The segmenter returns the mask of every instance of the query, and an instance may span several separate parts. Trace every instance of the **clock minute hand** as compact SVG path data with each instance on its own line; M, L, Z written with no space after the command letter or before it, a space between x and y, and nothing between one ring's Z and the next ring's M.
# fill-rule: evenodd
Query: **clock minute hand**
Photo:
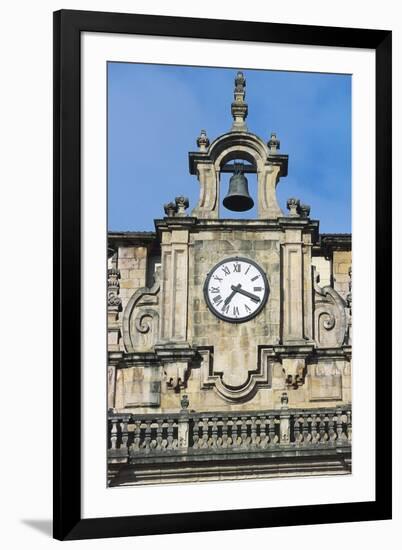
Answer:
M238 292L243 295L250 298L252 300L257 303L260 301L261 301L259 297L257 295L250 293L247 291L242 289L240 284L236 287L232 285L231 287L234 292Z

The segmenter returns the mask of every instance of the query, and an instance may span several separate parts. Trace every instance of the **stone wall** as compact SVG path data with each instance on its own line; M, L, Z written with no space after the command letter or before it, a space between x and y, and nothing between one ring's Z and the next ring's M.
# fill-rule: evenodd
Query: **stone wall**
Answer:
M302 342L291 343L283 349L282 332L283 287L287 284L283 274L283 256L288 242L298 245L293 230L229 230L204 227L202 231L176 227L163 233L161 277L166 306L170 293L182 288L184 298L171 314L173 320L177 314L184 322L176 347L194 351L179 359L169 348L170 344L148 319L142 330L132 342L143 342L129 350L121 336L108 350L120 350L120 357L109 365L109 406L120 412L146 413L179 411L184 393L188 398L190 409L198 411L263 410L279 407L284 392L291 407L313 408L323 406L334 406L351 401L350 351L345 354L343 348L326 350L324 341L322 353L313 352L314 346L297 348ZM256 317L245 323L228 323L217 318L208 308L204 298L204 284L208 273L219 261L234 256L244 257L255 261L266 271L269 287L269 297L266 305ZM158 283L154 279L154 272L160 261L160 252L149 243L119 243L114 261L120 271L119 294L121 302L121 313L109 312L123 335L123 319L135 296L139 296L138 303L148 313L151 307L160 314L162 302ZM304 241L301 259L305 266L300 271L303 281L305 338L311 338L307 296L313 292L310 281L311 264L315 264L325 275L319 284L322 288L333 278L344 298L349 291L351 251L334 251L332 263L323 256L310 255L310 234L301 232L297 238ZM172 249L184 253L185 263L176 261L177 284L171 281L171 273L164 263L164 254ZM149 359L131 359L131 352L149 353ZM136 331L136 323L130 322L128 331ZM163 349L158 351L159 342ZM170 352L172 359L166 357Z
M345 299L349 291L350 271L352 260L352 252L349 250L345 251L343 250L339 251L335 250L333 252L333 273L334 287L337 292Z

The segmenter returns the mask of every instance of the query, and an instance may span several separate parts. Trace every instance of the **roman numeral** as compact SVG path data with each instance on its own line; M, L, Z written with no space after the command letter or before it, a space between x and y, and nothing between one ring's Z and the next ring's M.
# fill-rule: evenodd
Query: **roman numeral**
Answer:
M210 293L218 293L219 291L219 287L211 287L210 289Z
M253 282L259 278L260 276L261 275L257 275L250 280L253 281Z
M244 306L246 310L248 313L251 312L251 308L246 304L244 304Z
M239 314L239 310L237 306L234 306L233 309L233 315L238 316Z
M252 289L256 292L262 291L264 289L261 287L255 287Z
M252 265L249 265L245 273L246 274L247 274L251 266Z
M222 269L225 275L225 276L230 274L230 271L228 267L227 266L223 266Z
M241 270L241 265L240 263L237 263L233 264L233 272L239 272L240 274Z
M225 305L225 303L222 307L222 310L220 310L224 313L228 313L230 305L229 307L229 304Z
M219 305L223 300L221 296L220 295L213 297L213 302L217 305Z
M213 279L218 281L221 282L222 282L223 279L218 277L217 275L214 275Z

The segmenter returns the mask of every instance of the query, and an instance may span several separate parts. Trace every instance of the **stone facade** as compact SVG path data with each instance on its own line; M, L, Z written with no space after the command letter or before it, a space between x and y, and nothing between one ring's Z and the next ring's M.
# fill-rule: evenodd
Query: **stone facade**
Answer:
M108 300L108 404L110 416L109 469L111 485L165 482L350 472L351 451L351 235L319 235L319 222L310 218L310 208L294 198L289 199L287 216L279 208L275 191L280 178L287 175L288 156L278 154L280 143L273 132L267 144L246 129L245 78L239 73L236 78L232 130L211 142L203 130L197 141L199 151L189 154L190 173L197 176L200 186L200 201L187 216L188 201L182 196L165 205L165 217L155 220L155 232L109 233ZM260 313L245 322L228 322L216 316L207 305L204 286L207 275L222 260L237 257L255 261L265 274L268 282L268 299ZM220 174L231 169L230 160L246 161L245 169L258 175L258 218L247 220L219 218Z

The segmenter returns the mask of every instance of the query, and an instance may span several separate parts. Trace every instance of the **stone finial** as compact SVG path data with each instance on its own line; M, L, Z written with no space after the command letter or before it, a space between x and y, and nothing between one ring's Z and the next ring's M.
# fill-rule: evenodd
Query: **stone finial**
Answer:
M267 143L270 153L271 154L275 154L280 148L280 141L277 137L277 135L274 131L273 133L272 131L270 139Z
M289 198L287 202L287 207L290 212L289 216L294 217L299 217L300 213L299 212L300 200L295 198Z
M232 126L231 131L247 131L247 127L245 121L247 117L248 111L248 106L245 101L245 94L246 80L243 73L240 70L235 77L234 100L231 105L231 111L234 121Z
M304 218L308 218L310 213L311 208L310 205L304 204L300 204L298 209L300 216Z
M189 406L189 400L188 395L183 395L180 400L181 408L184 410L188 408Z
M189 204L189 200L188 198L183 196L175 197L175 201L177 209L177 216L186 216L185 210L188 208Z
M200 151L206 151L210 145L210 141L207 135L206 130L201 130L200 134L196 141L198 148L199 146Z
M172 217L176 215L177 211L177 207L175 203L174 202L170 202L164 205L164 210L167 217Z
M288 395L286 392L283 392L281 398L281 404L282 408L287 408L289 400Z
M186 216L185 210L189 207L189 202L188 198L183 196L178 196L180 197L176 197L174 203L173 201L164 205L164 210L167 217L176 217L174 216L182 217Z

